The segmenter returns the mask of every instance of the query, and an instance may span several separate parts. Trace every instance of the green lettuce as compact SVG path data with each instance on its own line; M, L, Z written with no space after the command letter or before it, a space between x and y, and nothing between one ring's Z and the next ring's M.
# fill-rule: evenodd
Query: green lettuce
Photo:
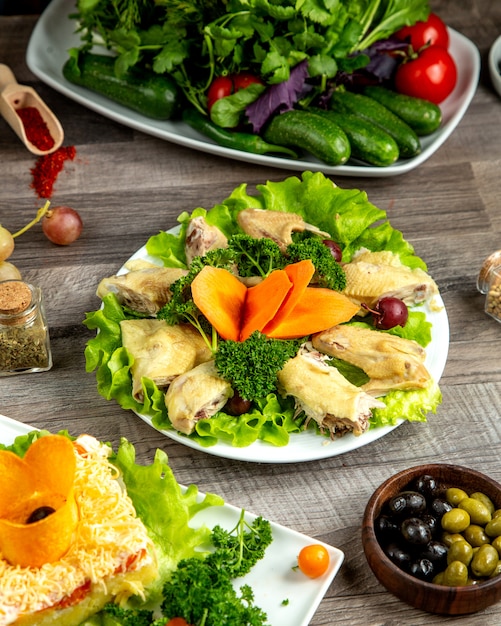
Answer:
M238 232L237 214L243 209L251 208L298 213L307 222L329 233L343 248L343 260L347 263L361 246L373 251L389 250L398 255L402 263L412 268L428 269L422 259L415 255L412 245L404 239L403 234L391 226L384 211L373 205L363 191L338 187L323 174L306 171L300 177L292 176L280 182L269 182L255 186L257 193L249 194L246 184L241 184L221 203L208 210L198 207L191 214L184 212L178 217L179 227L177 234L161 232L151 237L146 244L146 251L170 267L186 267L186 260L184 250L187 224L192 217L203 215L209 223L218 226L228 237ZM133 398L131 372L132 356L121 346L120 321L130 315L118 302L114 294L104 296L102 309L87 314L84 322L87 327L98 331L96 336L88 341L85 351L87 372L95 371L99 394L109 400L114 399L122 408L149 416L157 429L172 430L164 401L164 393L149 379L142 380L144 400L141 404ZM200 420L190 438L197 441L202 447L210 447L222 440L235 447L245 447L258 440L277 446L287 446L291 434L302 431L304 420L295 418L293 399L271 394L266 398L257 400L250 412L236 418L221 411L209 420ZM395 420L425 418L427 412L436 411L442 396L427 390L417 392L393 392L384 397L388 408L376 414L372 423L377 426L390 421L395 414ZM431 325L423 311L412 310L405 327L397 327L386 332L415 340L425 348L431 341ZM343 374L355 384L362 385L365 377L347 367ZM355 321L355 325L370 326L369 322ZM399 402L392 400L395 393Z

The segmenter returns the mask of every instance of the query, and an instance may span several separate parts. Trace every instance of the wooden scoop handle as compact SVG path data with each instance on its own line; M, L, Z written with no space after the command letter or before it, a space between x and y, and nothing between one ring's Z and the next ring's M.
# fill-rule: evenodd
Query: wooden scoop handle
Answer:
M11 70L8 66L4 64L0 64L0 92L2 92L4 88L10 85L18 85L15 77Z

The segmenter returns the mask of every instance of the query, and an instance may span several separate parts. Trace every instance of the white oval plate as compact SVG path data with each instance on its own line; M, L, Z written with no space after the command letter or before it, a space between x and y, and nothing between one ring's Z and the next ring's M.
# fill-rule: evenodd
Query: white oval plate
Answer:
M279 157L253 154L219 146L180 121L156 121L143 116L87 89L72 84L63 77L62 68L68 57L68 50L81 44L79 37L75 32L76 21L69 19L69 14L75 11L75 0L52 0L37 22L31 36L27 50L26 61L29 68L39 79L80 104L126 126L185 147L241 161L278 168L299 171L310 170L338 176L385 177L406 173L426 161L448 138L462 119L476 91L480 73L480 55L475 45L461 33L450 29L450 51L455 60L458 71L458 79L454 91L441 105L443 120L441 127L434 133L421 139L422 153L411 159L399 160L393 165L385 168L370 166L351 160L345 166L328 166L311 156L296 160Z
M266 551L263 559L257 563L251 572L237 581L238 588L244 584L251 585L255 595L255 604L267 613L268 623L275 625L284 624L291 626L308 626L317 608L343 563L344 553L339 549L270 521L273 537L273 541ZM315 580L309 579L299 572L291 569L296 565L299 552L303 547L313 543L321 544L328 550L330 557L330 565L325 575ZM193 518L192 523L195 528L204 524L211 529L217 524L228 530L234 528L240 516L241 510L227 503L223 505L211 507L200 512ZM11 444L17 436L25 434L35 429L25 424L0 415L0 442L6 445ZM250 524L256 516L246 512L245 517ZM199 499L203 499L203 494L199 494Z
M246 447L238 448L221 441L210 447L203 447L196 441L173 430L156 429L160 432L178 443L209 454L235 460L264 463L288 463L310 461L340 455L364 446L386 435L397 427L400 423L394 426L374 428L357 437L352 434L348 434L338 439L333 440L317 434L312 430L291 434L287 446L277 447L258 440ZM427 318L432 324L432 342L427 346L425 364L433 379L438 383L446 364L449 342L449 327L447 314L442 300L439 295L433 300L440 310L418 309L425 311ZM158 259L148 255L144 246L127 261L142 259L158 263ZM137 412L138 416L154 428L151 417ZM174 234L178 233L178 226L166 232ZM119 274L127 272L125 265L117 272Z
M490 75L492 83L497 92L501 97L501 36L499 36L492 45L490 49L488 58Z

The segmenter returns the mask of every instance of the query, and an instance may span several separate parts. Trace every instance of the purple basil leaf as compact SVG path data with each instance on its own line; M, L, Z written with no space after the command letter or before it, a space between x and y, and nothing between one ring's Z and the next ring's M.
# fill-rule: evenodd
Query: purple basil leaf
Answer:
M278 113L284 112L292 109L294 105L298 100L306 87L305 82L308 75L308 61L304 60L292 69L288 80L275 85L270 86L259 98L246 107L246 114L252 126L254 133L259 133L270 117Z

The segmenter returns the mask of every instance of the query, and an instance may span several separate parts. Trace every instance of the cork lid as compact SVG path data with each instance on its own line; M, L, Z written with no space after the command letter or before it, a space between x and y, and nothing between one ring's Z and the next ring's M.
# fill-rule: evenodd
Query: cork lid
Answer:
M0 282L0 313L7 315L16 315L26 310L32 302L32 292L28 284L18 280L7 280L9 281Z
M482 294L486 294L488 290L489 278L491 273L493 269L501 265L501 250L499 250L494 252L486 258L480 270L477 280L477 288Z

